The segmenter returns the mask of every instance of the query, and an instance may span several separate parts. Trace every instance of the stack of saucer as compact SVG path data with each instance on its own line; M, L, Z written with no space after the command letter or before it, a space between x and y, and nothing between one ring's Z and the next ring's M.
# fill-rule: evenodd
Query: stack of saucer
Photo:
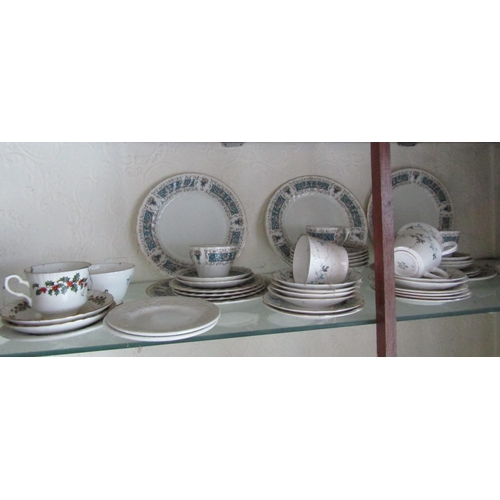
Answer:
M88 293L88 301L80 308L76 314L62 318L52 319L43 319L42 315L28 306L26 301L22 300L18 300L3 307L0 311L0 315L5 325L17 332L34 335L45 335L61 333L72 331L88 326L102 319L112 308L115 304L113 296L107 292L97 291L93 291Z
M451 254L442 257L441 262L441 266L451 268L463 270L473 265L473 259L471 255L467 253L459 252L455 252Z
M464 300L471 297L471 292L468 285L468 276L463 272L459 270L450 268L444 268L450 278L415 278L396 276L395 278L396 286L395 291L396 297L399 301L419 305L437 305ZM375 276L373 272L368 277L371 289L375 289Z
M355 244L351 243L344 246L348 254L350 267L362 267L368 265L369 259L369 253L368 246L364 244Z
M268 287L268 291L263 297L264 304L271 309L290 314L312 316L322 316L337 317L358 312L363 308L365 303L363 297L359 292L362 280L360 272L350 268L346 278L340 284L303 284L294 282L292 270L284 270L273 273L271 282Z
M249 268L233 266L230 271L228 276L224 277L199 277L195 268L188 268L178 273L175 278L169 281L169 286L175 295L190 297L202 298L213 302L217 302L247 298L257 294L265 289L267 282L263 277L254 274Z

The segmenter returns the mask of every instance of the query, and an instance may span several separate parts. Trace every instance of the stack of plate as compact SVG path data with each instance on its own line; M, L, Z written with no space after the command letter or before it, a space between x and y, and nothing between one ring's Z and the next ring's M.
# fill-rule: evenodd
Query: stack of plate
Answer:
M90 325L102 319L111 309L115 305L113 296L107 292L97 291L91 291L88 296L88 301L79 310L76 314L67 317L55 319L43 319L42 315L28 306L26 301L22 300L18 300L6 305L0 310L0 314L5 325L17 332L33 335L48 335L73 331Z
M450 268L444 268L450 278L415 278L395 276L396 287L395 290L396 297L399 301L411 304L422 305L437 305L464 300L471 297L471 292L468 285L468 276L463 272L459 270ZM375 276L373 273L368 276L372 290L375 288Z
M163 297L136 300L128 302L116 308L107 315L104 321L105 325L110 328L111 333L119 337L138 342L159 342L174 341L196 336L208 331L216 325L221 313L219 307L201 299L182 297Z
M271 309L290 314L313 316L327 316L334 317L357 313L364 307L364 300L359 291L362 279L360 272L350 268L347 277L341 284L305 284L295 283L292 270L284 270L273 273L271 282L268 287L268 291L263 297L264 304Z
M451 268L463 270L473 265L473 259L470 254L461 252L455 252L451 254L442 257L441 262L441 266Z
M364 244L352 244L346 244L344 248L345 248L348 254L350 267L360 267L368 265L369 259L369 253L368 246Z
M178 273L175 278L169 281L169 286L175 295L190 297L202 298L213 302L217 302L242 299L251 297L265 290L267 282L263 277L254 274L249 268L233 266L230 271L228 277L221 277L209 278L199 277L195 268L188 268Z

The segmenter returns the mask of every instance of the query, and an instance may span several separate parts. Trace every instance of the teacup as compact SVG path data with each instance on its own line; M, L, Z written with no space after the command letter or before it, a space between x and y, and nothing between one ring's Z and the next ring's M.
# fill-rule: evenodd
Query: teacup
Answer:
M122 303L135 270L135 265L124 262L118 263L102 263L90 265L90 283L89 290L95 290L106 291L112 295L116 304Z
M24 271L27 281L16 275L7 276L4 281L4 288L10 293L23 299L46 319L62 318L74 315L87 301L90 263L81 261L71 262L46 263L28 267ZM29 288L31 296L21 292L13 291L8 283L13 279Z
M449 239L445 241L444 236L440 231L431 225L426 223L418 222L410 223L403 226L397 231L396 236L397 237L403 234L415 232L415 231L428 234L434 237L441 247L442 255L448 255L456 251L458 247L458 241L452 240Z
M237 256L238 248L236 245L190 245L190 256L195 266L199 277L213 278L216 277L224 277L228 276L231 268Z
M351 230L349 226L334 226L330 227L318 226L306 225L306 233L311 236L322 240L336 243L338 245L343 246L346 242L350 234Z
M298 240L294 250L293 259L293 274L295 282L305 284L329 284L340 283L346 278L349 267L349 261L348 254L345 248L335 243L316 238L309 235L302 235Z
M442 237L444 242L452 241L457 243L457 246L459 242L460 232L460 231L440 231L441 237Z
M399 276L408 277L447 278L450 276L444 270L437 267L441 264L442 253L441 246L437 240L430 234L423 232L410 232L408 231L396 237L394 241L394 264L395 274Z

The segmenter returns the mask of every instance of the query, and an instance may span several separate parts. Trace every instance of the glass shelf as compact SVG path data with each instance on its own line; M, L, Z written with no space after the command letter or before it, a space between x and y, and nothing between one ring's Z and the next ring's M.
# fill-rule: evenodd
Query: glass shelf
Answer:
M203 334L176 342L195 342L238 337L272 334L286 334L287 332L316 330L330 328L351 327L376 323L375 302L375 292L369 287L367 276L371 271L367 267L363 271L363 285L361 290L366 302L364 309L352 315L331 319L301 317L284 314L270 310L263 304L261 296L239 302L220 304L221 316L216 326ZM100 321L94 325L77 331L42 337L20 334L5 326L0 329L0 356L41 356L98 351L158 345L168 342L159 342L128 341L116 336ZM397 321L403 321L494 312L500 312L500 275L490 280L469 283L472 294L471 298L463 301L435 306L419 306L397 302ZM146 290L152 282L131 284L125 300L127 301L147 297Z

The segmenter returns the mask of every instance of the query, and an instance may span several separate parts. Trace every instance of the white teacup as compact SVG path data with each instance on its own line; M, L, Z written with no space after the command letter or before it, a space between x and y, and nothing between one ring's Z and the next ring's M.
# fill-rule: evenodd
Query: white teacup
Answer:
M118 263L102 263L90 265L90 290L106 291L112 295L116 304L122 303L135 270L135 265L124 262Z
M332 226L330 227L306 225L306 233L311 236L322 240L336 243L338 245L343 246L346 242L350 234L351 230L349 226Z
M349 260L347 252L343 247L335 243L323 240L307 235L302 235L298 240L294 250L293 261L293 274L295 282L305 284L322 283L329 284L340 283L346 278L349 267Z
M443 233L431 225L426 223L418 222L409 223L401 227L397 232L396 237L406 233L411 233L416 231L422 233L422 232L430 235L434 237L441 247L442 255L448 255L456 251L458 247L458 240L452 240L448 239L445 241Z
M238 247L234 245L192 245L190 248L190 256L195 266L199 277L205 277L209 278L218 277L224 277L228 276L231 268L236 258Z
M78 261L74 262L67 262L47 263L28 267L24 271L27 281L16 275L7 276L4 281L4 288L10 293L23 299L46 319L62 318L74 315L87 301L90 263ZM13 279L26 286L30 289L30 296L24 293L13 291L10 287L9 283Z
M441 263L442 253L441 246L437 240L430 234L416 231L412 232L408 231L396 237L394 241L394 262L395 274L399 276L408 277L447 278L450 277L446 272L438 267Z

